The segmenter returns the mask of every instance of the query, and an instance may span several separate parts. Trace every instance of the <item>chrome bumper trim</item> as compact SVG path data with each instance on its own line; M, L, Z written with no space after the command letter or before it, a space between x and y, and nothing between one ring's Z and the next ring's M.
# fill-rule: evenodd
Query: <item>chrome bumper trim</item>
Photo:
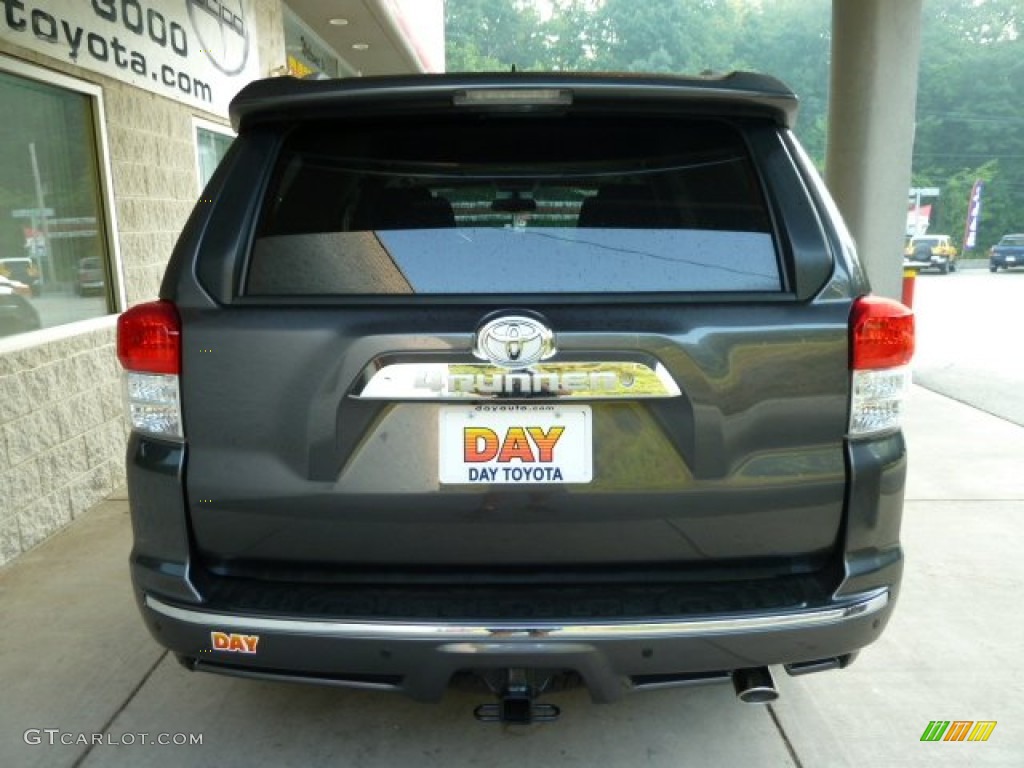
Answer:
M709 636L768 631L808 629L868 616L884 609L889 603L889 589L881 588L854 597L844 605L830 608L714 618L637 623L570 624L545 622L505 623L412 623L288 619L263 616L241 616L173 606L149 595L145 597L145 606L169 619L219 630L234 629L284 634L324 636L347 639L457 640L533 640L542 639L575 640L602 640Z

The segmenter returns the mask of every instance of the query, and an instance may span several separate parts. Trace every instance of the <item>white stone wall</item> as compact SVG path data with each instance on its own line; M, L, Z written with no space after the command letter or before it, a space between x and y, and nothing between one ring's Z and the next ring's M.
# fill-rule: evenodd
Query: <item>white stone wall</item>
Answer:
M54 533L123 483L126 430L120 394L120 373L115 356L113 319L66 327L68 337L4 352L10 344L0 342L0 567ZM0 41L0 55L24 60L102 87L119 247L128 306L152 299L157 295L163 271L177 237L198 196L193 115L217 122L217 117ZM280 0L254 0L262 74L284 62L282 14Z
M89 332L56 342L0 355L0 500L0 564L5 563L58 530L124 482L124 452L126 429L121 408L112 329Z
M121 86L104 90L107 130L124 281L129 306L156 298L165 266L178 236L199 195L192 110L153 94Z

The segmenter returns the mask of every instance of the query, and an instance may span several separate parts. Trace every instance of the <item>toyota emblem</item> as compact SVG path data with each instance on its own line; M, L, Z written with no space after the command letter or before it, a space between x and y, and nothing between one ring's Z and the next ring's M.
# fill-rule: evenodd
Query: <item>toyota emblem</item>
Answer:
M479 359L486 360L495 365L511 369L521 369L526 368L542 360L552 357L555 353L554 335L550 329L537 320L523 316L504 316L488 322L478 330L473 354Z

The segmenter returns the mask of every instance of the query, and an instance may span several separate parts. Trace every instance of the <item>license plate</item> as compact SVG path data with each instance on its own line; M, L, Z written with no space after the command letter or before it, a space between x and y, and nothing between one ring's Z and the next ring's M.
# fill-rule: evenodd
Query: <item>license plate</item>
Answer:
M592 407L585 405L520 405L482 404L471 406L441 406L439 418L439 481L448 484L489 484L528 485L558 483L589 483L592 479Z
M1005 261L1009 263L1010 262L1015 262L1017 257L1013 256L1007 256L1006 258L1005 256Z

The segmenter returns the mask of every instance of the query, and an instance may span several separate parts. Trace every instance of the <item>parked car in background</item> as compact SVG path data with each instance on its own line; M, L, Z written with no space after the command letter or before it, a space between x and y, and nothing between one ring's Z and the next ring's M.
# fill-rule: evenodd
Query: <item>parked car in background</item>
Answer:
M904 268L919 270L932 268L937 269L942 275L956 270L957 250L948 235L919 235L911 238L905 249L903 264Z
M481 720L525 722L554 713L533 700L554 681L582 679L598 702L674 685L730 681L743 702L767 702L777 695L768 664L794 675L845 667L881 633L896 603L903 563L899 534L907 458L900 424L915 330L911 310L872 291L834 204L792 132L797 97L774 78L746 73L706 78L518 73L301 81L282 77L250 84L231 103L236 139L194 213L171 256L158 301L135 305L118 319L118 344L132 429L127 462L135 545L130 558L137 601L153 636L191 670L401 692L436 700L456 674L478 674L500 699L475 711Z
M105 287L105 275L101 260L97 257L85 257L80 260L77 271L75 289L77 294L81 296L92 294L102 293Z
M28 297L32 295L29 285L4 277L0 277L0 336L4 336L36 330L41 327L40 317Z
M29 287L32 296L38 297L42 291L42 277L35 260L30 257L9 257L0 259L0 276L23 283Z
M1007 234L994 246L989 250L989 266L990 272L996 273L1000 268L1005 269L1024 267L1024 233L1019 234Z

